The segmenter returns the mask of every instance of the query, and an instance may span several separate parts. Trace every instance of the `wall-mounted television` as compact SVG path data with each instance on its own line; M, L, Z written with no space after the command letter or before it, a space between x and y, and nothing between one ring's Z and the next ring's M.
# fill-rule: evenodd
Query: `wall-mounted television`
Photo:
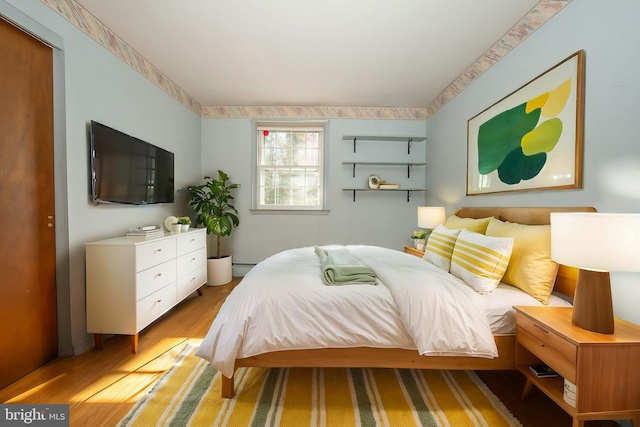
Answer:
M174 154L154 145L94 121L91 121L90 138L91 197L94 204L113 203L117 204L144 205L174 202Z

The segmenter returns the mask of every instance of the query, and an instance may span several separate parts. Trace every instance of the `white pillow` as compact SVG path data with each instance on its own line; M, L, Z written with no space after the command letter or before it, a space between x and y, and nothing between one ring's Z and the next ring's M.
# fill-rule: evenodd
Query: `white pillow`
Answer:
M513 246L514 237L493 237L471 232L463 229L456 240L451 259L451 274L463 280L479 293L490 293L500 282L508 266Z
M439 224L431 233L427 242L423 259L429 262L447 272L449 272L451 263L451 258L456 239L462 230L458 229L451 230Z

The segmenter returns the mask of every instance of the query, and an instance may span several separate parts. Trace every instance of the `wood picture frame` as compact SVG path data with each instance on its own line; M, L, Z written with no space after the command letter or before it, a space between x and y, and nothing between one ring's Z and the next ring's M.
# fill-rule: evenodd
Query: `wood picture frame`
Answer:
M582 188L582 162L584 99L584 75L585 53L581 49L472 118L468 120L467 137L467 195L530 190L558 190Z

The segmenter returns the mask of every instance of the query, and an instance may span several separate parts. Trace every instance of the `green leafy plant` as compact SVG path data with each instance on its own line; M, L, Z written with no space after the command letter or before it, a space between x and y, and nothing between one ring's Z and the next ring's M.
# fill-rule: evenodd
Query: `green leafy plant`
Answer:
M425 239L427 234L425 230L416 230L415 232L414 230L411 236L412 239Z
M217 236L216 255L217 259L221 258L221 237L229 236L234 228L239 225L238 211L229 201L234 199L230 191L240 187L240 184L228 184L229 176L221 170L218 170L218 179L206 175L204 184L195 186L188 187L190 194L189 204L194 210L197 215L196 225L203 224L207 230L207 234L213 234Z
M177 224L186 225L191 225L191 219L187 216L182 216L184 217L179 217L177 220Z

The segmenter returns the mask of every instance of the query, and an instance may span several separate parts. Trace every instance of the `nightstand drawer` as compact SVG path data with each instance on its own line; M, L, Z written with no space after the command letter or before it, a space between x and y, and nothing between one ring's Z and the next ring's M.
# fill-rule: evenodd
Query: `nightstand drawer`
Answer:
M528 332L539 340L543 344L546 346L555 348L575 365L577 347L571 342L556 333L548 327L541 323L518 313L517 316L517 325Z
M562 339L551 331L548 331L546 336L542 340L539 336L529 333L531 332L518 326L516 331L517 337L517 342L543 361L550 366L563 377L576 384L576 346Z

